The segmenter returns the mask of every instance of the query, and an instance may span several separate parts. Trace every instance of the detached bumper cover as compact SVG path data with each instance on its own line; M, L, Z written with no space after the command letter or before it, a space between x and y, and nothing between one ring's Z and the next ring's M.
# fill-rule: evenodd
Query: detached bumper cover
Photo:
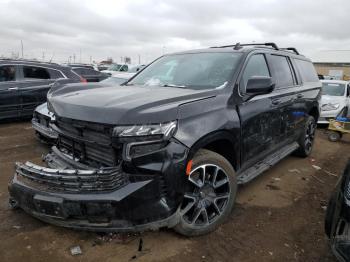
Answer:
M43 125L40 123L34 118L32 120L32 127L41 135L49 139L53 140L57 140L58 138L58 133L51 128Z
M166 227L172 227L178 223L179 219L177 209L179 202L175 194L171 191L165 194L162 174L155 172L151 174L133 174L125 173L120 166L114 168L94 169L83 164L76 162L71 158L53 147L53 151L45 157L49 168L39 166L28 162L24 164L17 163L15 174L9 185L10 203L21 208L28 213L48 223L71 228L98 231L136 231ZM177 165L165 165L168 170L179 170ZM170 176L175 180L174 173L170 172Z

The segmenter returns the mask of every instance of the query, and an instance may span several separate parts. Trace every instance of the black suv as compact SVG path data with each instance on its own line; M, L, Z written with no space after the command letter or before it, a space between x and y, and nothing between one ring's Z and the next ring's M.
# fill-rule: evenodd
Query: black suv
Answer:
M239 44L178 53L163 56L152 63L122 86L107 87L96 84L96 88L85 89L77 85L53 89L48 95L48 109L55 114L55 121L49 125L58 133L58 143L45 158L48 168L29 163L17 163L14 177L9 187L11 206L20 207L37 218L61 226L99 231L119 231L153 229L165 226L170 227L185 235L199 235L212 231L228 217L234 205L238 185L248 182L291 153L304 157L310 154L314 140L315 128L319 113L319 103L321 84L311 61L298 53L294 48L280 49L273 43L248 45Z
M34 109L39 105L45 102L47 93L50 88L54 83L59 82L63 84L79 82L81 81L81 77L75 73L68 67L62 66L52 63L44 63L36 61L3 59L0 59L0 120L7 118L15 118L32 116Z

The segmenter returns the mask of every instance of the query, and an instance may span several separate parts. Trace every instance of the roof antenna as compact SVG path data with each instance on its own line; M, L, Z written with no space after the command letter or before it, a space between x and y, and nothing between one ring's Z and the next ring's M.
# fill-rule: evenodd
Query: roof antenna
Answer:
M235 44L234 49L234 50L238 50L241 49L241 46L239 42Z

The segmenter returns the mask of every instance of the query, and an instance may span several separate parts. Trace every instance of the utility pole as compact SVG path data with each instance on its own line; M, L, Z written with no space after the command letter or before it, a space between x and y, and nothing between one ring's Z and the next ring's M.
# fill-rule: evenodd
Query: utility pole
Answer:
M43 52L42 55L42 61L45 61L45 52Z
M75 63L76 56L77 55L73 54L73 63Z
M80 57L79 60L81 64L82 62L82 54L81 47L79 51L80 53Z
M23 42L21 39L21 56L23 60L24 56L24 53L23 48L24 50L23 46Z
M141 62L141 57L139 53L138 58L138 63L140 66Z

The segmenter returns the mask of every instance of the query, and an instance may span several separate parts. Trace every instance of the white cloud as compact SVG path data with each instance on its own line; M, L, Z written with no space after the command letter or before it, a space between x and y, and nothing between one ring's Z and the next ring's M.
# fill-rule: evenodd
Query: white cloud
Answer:
M139 54L144 62L148 62L163 53L209 46L248 42L274 41L281 46L294 46L308 55L318 50L327 49L349 49L350 37L346 29L349 22L348 13L350 2L345 0L332 1L322 0L317 1L305 0L248 0L244 1L232 0L167 0L137 0L133 1L113 0L100 1L96 0L77 1L71 0L0 0L0 55L9 55L20 50L20 39L24 42L26 58L41 58L44 51L46 59L55 54L55 61L64 61L75 54L78 59L81 49L83 61L88 62L91 56L97 60L113 57L119 61L121 56L131 56L136 62Z

